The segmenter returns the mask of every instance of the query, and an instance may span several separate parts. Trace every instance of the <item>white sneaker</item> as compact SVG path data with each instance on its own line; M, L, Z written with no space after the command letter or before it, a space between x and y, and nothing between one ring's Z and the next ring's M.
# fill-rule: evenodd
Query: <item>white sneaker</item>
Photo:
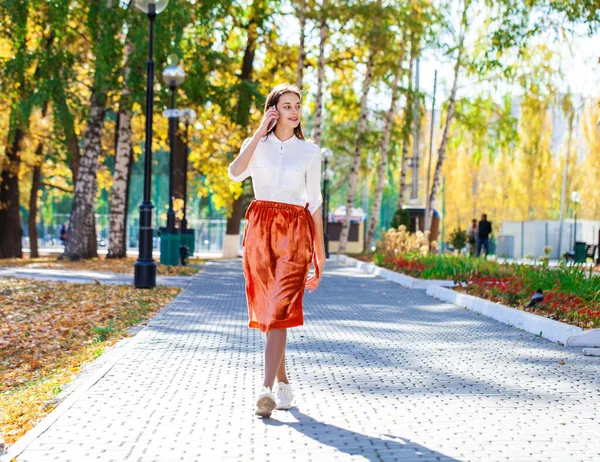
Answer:
M263 386L262 390L259 394L256 400L256 409L255 414L262 417L270 417L271 413L275 409L276 405L275 397L269 387L265 387Z
M283 382L279 382L277 386L276 399L276 409L281 410L288 410L292 407L293 403L294 397L292 390L291 385Z

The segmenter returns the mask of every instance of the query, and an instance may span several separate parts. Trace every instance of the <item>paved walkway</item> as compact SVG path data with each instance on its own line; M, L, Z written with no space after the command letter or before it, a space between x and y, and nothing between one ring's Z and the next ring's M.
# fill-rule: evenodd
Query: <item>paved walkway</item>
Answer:
M253 398L261 376L263 338L255 331L247 329L241 265L239 261L210 262L181 295L135 336L124 353L96 383L74 400L69 408L58 406L63 414L18 457L18 461L56 460L207 461L374 461L453 460L568 461L600 460L600 422L597 410L600 404L600 360L582 355L580 349L568 349L459 308L428 298L423 291L405 289L352 268L329 264L319 291L305 296L305 326L290 331L289 368L300 407L290 412L276 410L271 419L262 420L253 416Z
M0 267L0 277L5 277L9 276L23 278L80 283L90 283L99 282L103 284L133 284L134 276L126 274L79 270L52 269L36 268L4 267ZM188 276L157 276L156 281L157 285L161 285L181 287L186 287L192 279Z

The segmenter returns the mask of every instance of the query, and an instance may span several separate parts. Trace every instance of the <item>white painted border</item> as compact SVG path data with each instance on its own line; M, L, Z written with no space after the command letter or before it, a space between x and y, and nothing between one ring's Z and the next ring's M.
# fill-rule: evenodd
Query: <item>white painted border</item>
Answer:
M369 274L375 275L391 281L410 289L419 289L423 290L431 286L454 287L454 282L447 280L426 280L414 278L403 274L380 267L374 264L361 261L345 255L341 254L337 256L339 262L348 266L353 266Z
M587 330L520 310L450 289L432 285L427 288L426 295L466 308L528 332L538 335L554 342L562 342L565 346L580 347L600 347L600 329Z

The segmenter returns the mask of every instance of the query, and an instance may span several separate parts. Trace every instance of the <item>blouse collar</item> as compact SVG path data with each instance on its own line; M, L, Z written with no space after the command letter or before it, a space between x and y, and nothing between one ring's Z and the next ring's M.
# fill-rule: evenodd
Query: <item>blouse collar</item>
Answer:
M279 140L275 134L274 132L270 133L268 139L271 143L278 145L290 145L296 142L298 138L296 137L298 136L294 135L290 138L288 140L284 141Z

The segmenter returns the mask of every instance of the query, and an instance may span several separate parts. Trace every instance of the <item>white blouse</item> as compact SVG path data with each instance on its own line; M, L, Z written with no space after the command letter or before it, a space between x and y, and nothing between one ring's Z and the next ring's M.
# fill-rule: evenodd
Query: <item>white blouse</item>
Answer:
M314 144L300 139L295 136L282 142L272 132L266 139L262 138L258 144L246 170L236 176L232 174L230 163L228 171L229 178L237 183L251 176L256 199L260 200L280 202L303 206L308 202L311 215L322 205L321 182L321 155L320 148ZM246 138L242 146L242 151L251 140Z

